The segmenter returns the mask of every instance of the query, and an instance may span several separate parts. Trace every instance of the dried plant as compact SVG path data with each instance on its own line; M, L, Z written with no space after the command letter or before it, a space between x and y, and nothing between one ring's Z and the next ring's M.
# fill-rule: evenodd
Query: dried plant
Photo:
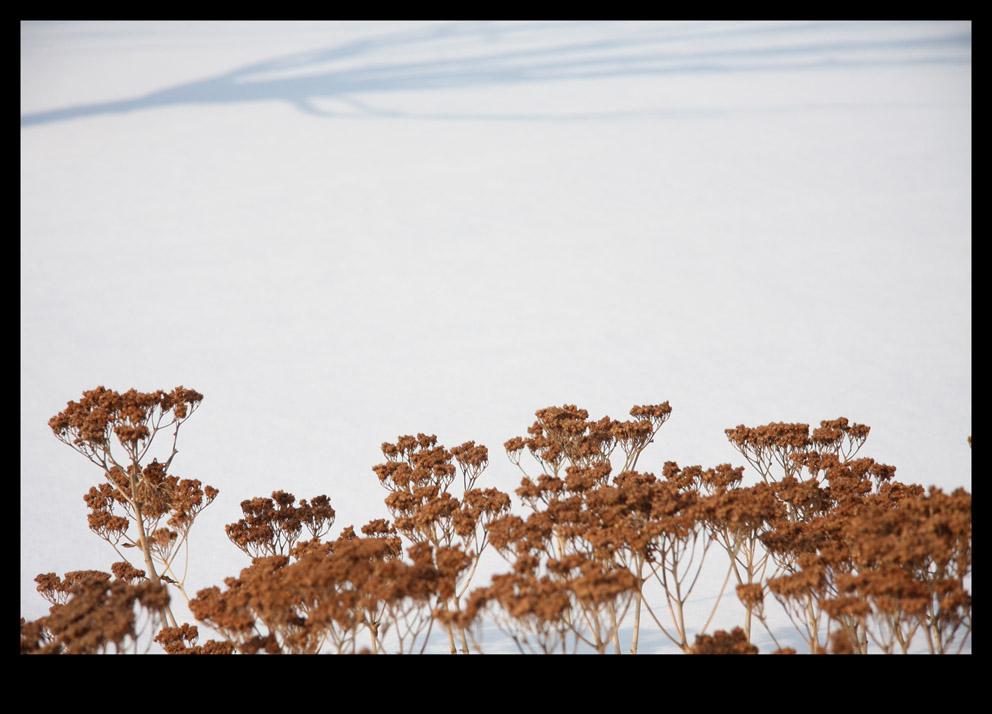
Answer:
M436 435L419 434L415 436L400 436L395 444L386 442L381 448L388 461L373 468L380 482L390 493L385 502L397 531L415 545L427 545L436 556L435 568L455 578L449 587L439 591L438 611L450 613L443 618L452 653L469 651L468 634L465 627L454 627L462 596L466 594L482 554L489 542L487 525L510 510L509 496L495 489L477 489L474 484L488 464L488 449L471 441L449 450L438 444ZM462 475L463 494L460 500L448 490L459 470ZM441 561L442 556L449 558L447 563Z
M287 554L292 550L305 528L312 539L317 540L329 531L335 520L335 512L327 495L316 496L311 502L303 500L295 506L295 495L276 490L270 498L256 498L244 501L240 504L245 517L237 522L226 526L227 537L240 549L252 557Z
M199 631L197 626L186 623L177 628L163 628L155 638L155 642L159 643L168 654L233 654L234 646L229 642L220 642L211 640L201 645L196 644L199 638Z
M738 627L729 632L723 631L717 631L712 635L701 634L696 636L694 644L690 650L690 654L758 654L758 648L751 644L747 635L743 629Z
M67 572L63 580L52 573L38 576L39 590L52 604L49 615L29 623L21 622L21 653L58 654L95 654L136 651L141 633L147 627L153 627L159 613L168 607L169 597L164 585L145 578L143 573L132 582L98 571Z
M190 604L195 616L222 633L241 652L318 653L326 644L338 653L355 653L362 631L368 633L372 653L384 651L383 639L391 630L397 637L399 653L422 651L433 620L433 601L451 596L454 582L467 563L454 548L435 554L431 546L420 542L409 549L410 562L402 559L400 542L394 531L384 531L381 520L363 528L364 538L348 528L333 542L321 545L311 541L291 555L259 557L236 578L225 579L226 590L211 588L202 590Z
M571 646L569 640L570 630L562 624L567 621L572 605L572 594L565 583L556 577L512 572L493 576L491 584L487 587L474 590L469 600L477 612L487 607L499 630L510 638L522 653L552 654L558 652L573 652L578 640L574 637Z
M727 552L731 569L736 579L739 598L745 608L744 634L750 640L752 632L752 617L763 601L765 579L775 574L768 569L771 562L770 553L762 546L761 537L768 532L769 528L784 517L785 507L769 484L761 483L746 487L738 486L742 469L733 471L734 481L716 488L708 502L705 520L715 539Z
M971 495L961 488L951 493L896 482L894 468L859 455L870 429L840 417L813 428L797 422L727 429L727 438L757 473L758 482L744 486L745 467L725 464L710 468L665 462L658 477L637 467L673 411L668 403L632 407L629 420L590 419L587 411L572 404L541 409L525 435L504 443L510 462L524 474L515 493L526 510L514 513L509 494L476 485L489 466L489 450L471 440L449 450L432 435L403 436L381 445L386 462L374 466L390 519L379 518L326 539L337 517L327 495L299 501L284 490L241 502L243 518L225 528L229 540L253 560L236 576L187 598L175 558L188 550L189 531L198 514L217 497L217 490L170 474L179 428L203 400L192 390L117 393L101 388L86 393L49 422L56 436L100 467L106 480L86 493L89 527L122 555L109 572L83 571L37 576L38 591L52 604L48 616L20 624L22 653L140 652L143 638L174 654L287 653L423 653L437 627L453 652L482 652L482 622L492 622L522 653L621 652L620 628L632 623L630 652L637 653L642 624L651 622L684 653L755 654L754 621L771 633L771 607L785 613L811 653L912 652L922 644L931 653L963 652L971 637ZM705 621L688 621L703 569L713 550L727 554L725 581ZM744 610L742 627L706 633L730 582ZM483 554L491 545L510 568L469 591ZM169 588L185 596L197 624L176 622L170 607ZM151 457L152 440L171 430L172 446L163 460ZM130 551L141 553L141 568L122 557ZM220 637L199 644L202 627ZM776 653L795 653L773 638ZM522 465L528 451L537 470Z
M573 405L540 409L527 437L515 437L504 444L510 459L525 475L516 493L534 513L525 521L513 516L493 525L494 540L505 557L517 559L516 573L527 572L519 564L528 563L533 577L555 572L554 565L576 555L598 564L602 571L631 584L634 625L630 652L637 652L642 610L646 611L667 637L684 650L690 649L684 608L697 582L713 536L705 526L708 496L701 491L703 483L726 477L724 470L681 469L674 463L666 464L664 480L635 470L641 456L673 412L669 402L657 405L635 406L629 411L634 421L588 420L588 412ZM596 633L608 632L615 652L620 652L618 633L628 603L605 603L612 627L594 624L603 621L603 613L589 611L588 606L575 598L562 623L559 640L563 642L565 629L574 629L579 617L590 625L591 643L598 651L603 646ZM660 584L674 629L669 630L644 596L644 587L650 580ZM540 467L540 474L531 477L521 464L521 455L526 448ZM613 479L611 455L618 449L623 456L620 472Z
M105 482L91 488L84 499L90 510L89 525L91 530L110 544L124 562L129 562L124 550L136 548L143 559L145 577L156 587L163 582L176 588L188 600L184 587L186 566L180 572L176 565L176 556L182 551L188 557L188 535L197 515L216 498L218 491L195 480L180 479L168 473L175 455L179 429L198 407L204 396L181 386L169 392L142 393L132 389L122 394L102 387L84 393L80 402L70 401L65 409L48 422L58 439L80 453L103 471ZM144 464L155 438L161 432L171 430L171 448L164 463L154 459ZM178 627L169 605L165 601L160 613L165 625Z
M872 608L870 613L861 613L863 628L882 651L908 651L916 631L922 631L928 650L933 653L960 651L971 634L971 596L968 588L971 572L971 495L961 488L948 495L939 489L933 488L926 492L917 491L892 501L884 492L843 523L843 539L848 546L853 567L837 584L838 595L853 595Z
M666 462L663 471L663 479L656 486L649 519L645 525L645 530L649 537L647 554L648 574L661 586L673 630L665 626L653 608L644 600L646 611L668 639L687 653L691 648L689 626L685 618L686 606L697 584L710 548L716 541L710 522L715 496L704 494L703 484L722 477L723 468L706 470L698 466L680 468L675 462ZM720 602L721 590L707 620L699 629L698 634L704 633Z
M825 652L829 641L834 651L869 652L869 641L884 652L909 650L917 632L924 632L930 652L945 652L952 643L960 650L970 633L970 597L964 584L970 572L970 495L962 490L949 499L937 489L927 495L921 487L903 485L894 480L895 468L867 458L854 458L867 439L869 428L841 419L821 422L820 428L805 436L800 425L775 424L760 428L727 430L730 438L773 488L777 500L786 507L784 517L770 518L760 540L777 564L776 573L765 581L765 588L779 601L812 652ZM758 600L753 589L744 589L748 603ZM781 467L781 477L770 465Z

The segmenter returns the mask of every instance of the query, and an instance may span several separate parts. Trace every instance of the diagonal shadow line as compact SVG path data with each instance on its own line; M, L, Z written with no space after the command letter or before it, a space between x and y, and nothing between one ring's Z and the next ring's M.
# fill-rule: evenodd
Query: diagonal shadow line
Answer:
M269 59L222 74L129 99L83 105L21 115L21 128L70 119L180 105L272 101L285 101L308 113L332 116L315 108L315 99L350 99L352 95L396 91L469 88L490 85L557 81L581 78L613 78L645 75L807 70L824 67L857 67L914 63L970 63L971 33L958 27L938 36L871 39L802 40L802 33L812 26L778 28L779 34L798 39L783 45L688 51L671 47L698 40L737 40L776 28L738 27L627 34L576 42L559 41L534 48L493 50L459 58L411 62L376 62L376 52L406 46L429 51L438 43L455 39L480 39L485 35L522 38L527 32L542 38L559 29L577 29L577 23L538 23L499 28L471 23L453 23L363 39L338 46ZM362 67L312 73L314 68L352 57L369 57ZM302 76L272 76L285 71L312 71Z

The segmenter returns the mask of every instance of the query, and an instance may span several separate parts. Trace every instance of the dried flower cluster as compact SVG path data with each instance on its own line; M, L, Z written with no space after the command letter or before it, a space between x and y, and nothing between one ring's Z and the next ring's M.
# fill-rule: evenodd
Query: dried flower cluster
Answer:
M764 596L769 594L779 602L812 652L869 652L869 642L883 652L909 652L915 636L921 632L930 652L960 651L971 634L971 603L968 589L971 567L971 495L960 488L949 496L938 489L902 484L894 480L895 468L867 458L854 458L867 438L869 428L840 419L822 422L817 430L801 424L775 424L751 429L741 426L727 432L729 440L760 473L785 512L769 519L758 538L775 567L758 592L754 586L737 590L749 613L760 612Z
M305 528L315 541L328 532L335 519L335 510L331 507L329 497L323 495L313 498L311 502L304 500L295 506L295 496L281 491L275 491L270 498L257 498L243 501L240 505L246 518L226 527L228 538L240 549L252 557L260 557L268 555L282 555L291 551Z
M137 647L143 620L154 622L157 613L168 606L169 596L163 584L153 582L129 570L130 566L124 563L126 575L133 575L134 583L99 571L79 571L67 573L62 580L53 573L37 576L38 589L52 604L49 615L29 623L21 622L21 652L48 654L96 654L133 651Z
M381 449L388 461L373 468L381 483L390 492L385 501L397 531L417 547L428 548L434 555L434 567L447 576L436 596L434 608L446 629L451 653L469 651L468 627L459 613L459 604L471 581L482 553L489 543L488 528L493 520L509 512L510 498L496 489L475 488L476 481L488 464L488 448L470 441L450 450L438 445L436 435L399 436L396 443L383 443ZM448 490L460 470L463 489L460 499Z
M712 635L698 634L690 651L691 654L758 654L758 648L750 643L746 633L742 628L736 627L731 632L717 631Z
M198 514L216 498L219 491L196 480L182 479L168 473L175 455L179 429L201 404L203 395L180 386L169 392L163 390L147 393L130 390L122 394L102 387L84 392L80 402L70 401L65 409L49 421L49 426L59 440L76 450L102 470L105 481L89 489L84 500L90 511L88 522L91 530L110 544L125 564L132 568L129 580L145 579L155 588L164 583L175 588L188 600L184 587L184 568L175 567L179 553L187 553L189 532ZM165 462L147 458L156 436L164 430L171 430L171 449ZM177 626L166 594L157 613L162 625ZM131 565L124 550L136 550L143 561L143 571Z
M697 467L682 469L672 461L666 464L661 478L634 470L642 453L652 443L673 409L667 404L636 406L629 411L634 420L620 421L605 417L591 422L586 411L573 405L539 410L526 438L515 437L504 444L510 458L525 474L516 494L533 511L525 518L511 514L490 525L492 543L514 566L515 580L502 583L514 587L514 592L492 591L492 602L519 606L513 595L521 590L520 578L534 578L546 588L554 585L569 600L553 636L545 628L536 646L544 652L551 641L562 652L583 643L601 652L620 652L619 630L628 611L633 611L634 626L631 652L636 652L643 608L667 637L687 652L690 646L684 608L698 579L713 534L705 527L708 498L705 489L736 477L728 465L708 470ZM535 641L534 619L505 618L497 617L506 633L522 647ZM672 622L667 627L643 593L651 582L660 587ZM531 476L521 465L521 452L528 449L541 471ZM616 449L623 455L619 473L614 477L611 457Z
M432 435L403 436L381 445L385 462L374 466L389 516L326 539L336 517L328 495L300 501L283 491L241 502L244 518L226 527L228 539L252 560L239 574L186 599L198 624L176 623L169 607L169 587L186 595L172 565L198 514L217 497L216 489L170 475L178 430L203 399L192 390L120 394L101 388L88 392L49 422L56 435L102 469L105 481L86 493L90 529L121 553L132 548L143 555L143 570L126 561L115 563L110 574L93 571L38 575L38 590L51 604L50 615L21 625L21 652L51 653L131 652L148 633L164 651L177 654L423 652L436 628L446 635L450 652L483 651L481 624L492 622L523 652L637 652L641 627L653 625L683 652L697 654L755 654L754 625L759 622L775 640L769 621L772 605L786 614L811 653L910 652L921 643L932 653L961 652L971 635L971 495L898 483L893 467L858 456L870 429L842 418L810 425L783 423L727 429L727 438L759 476L756 484L744 485L746 467L723 464L710 468L665 462L656 476L637 467L673 411L668 403L632 407L629 420L592 419L574 404L540 409L526 436L510 438L504 446L510 462L524 474L515 494L526 510L514 513L509 494L476 485L489 465L489 450L471 440L448 450ZM731 588L744 611L742 626L706 634L721 597L701 620L689 605L714 550L726 554L724 590ZM491 545L510 569L469 590L483 553ZM172 452L164 462L146 457L156 433L172 428ZM201 627L217 638L198 645ZM796 652L776 643L776 653Z

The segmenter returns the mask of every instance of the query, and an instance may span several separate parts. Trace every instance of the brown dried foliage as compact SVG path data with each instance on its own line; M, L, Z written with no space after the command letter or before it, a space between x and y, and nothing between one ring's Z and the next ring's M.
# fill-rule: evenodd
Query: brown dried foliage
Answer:
M91 530L110 544L124 562L115 566L118 579L133 588L143 587L158 588L164 584L176 587L184 597L183 578L173 566L178 553L188 545L188 534L198 514L217 497L219 491L196 480L178 478L168 472L175 456L179 429L198 407L204 397L197 392L180 386L169 392L161 390L144 394L133 389L122 394L102 387L84 392L81 401L69 401L65 409L50 420L49 425L56 437L80 453L101 469L106 481L90 488L84 499L89 510L88 523ZM146 459L157 435L172 428L171 450L166 460ZM161 602L160 618L171 626L177 626L166 596ZM125 549L135 549L142 559L144 568L139 568L126 560Z
M381 449L388 461L373 468L381 483L390 493L385 500L396 530L413 544L434 553L433 566L444 575L437 591L433 611L448 633L450 652L469 652L469 621L462 608L461 600L466 593L483 552L489 544L489 524L510 511L510 497L496 489L479 489L474 485L489 463L487 448L470 440L450 450L438 444L437 436L421 434L400 436L395 443L383 443ZM462 476L462 497L458 498L448 490L460 469Z
M727 432L730 439L774 490L776 499L785 507L784 515L770 518L760 540L777 566L776 575L767 579L764 586L780 602L812 652L837 651L868 652L869 641L885 652L910 650L915 634L922 632L930 652L945 652L961 648L970 634L970 596L965 585L971 569L971 495L961 489L949 496L938 490L895 482L895 468L867 458L854 458L866 440L870 428L839 419L825 422L806 436L801 425L776 424L752 429L741 427Z
M143 579L134 584L99 571L77 571L68 573L61 579L54 574L38 575L38 591L52 603L49 615L29 623L21 622L21 654L95 654L126 651L137 646L142 615L154 624L159 612L168 605L169 597L163 585ZM126 575L136 575L132 571L124 570Z
M276 490L270 498L256 498L242 501L240 505L245 517L235 523L226 526L226 533L233 544L252 557L287 554L292 550L305 528L313 540L317 540L329 531L335 520L335 512L327 495L320 495L310 501L302 500L295 505L295 495Z
M637 652L641 621L652 622L684 653L754 654L752 623L768 626L770 603L779 605L813 653L908 652L922 640L929 652L961 652L971 634L971 495L962 489L949 494L895 481L895 468L858 456L870 429L842 418L809 424L779 423L726 430L729 441L758 473L759 482L744 486L745 468L724 464L711 468L664 463L659 476L636 469L643 454L673 413L669 403L632 407L629 420L590 419L587 411L571 404L540 409L527 433L504 442L509 461L524 473L516 493L528 512L513 513L509 494L475 485L490 463L487 447L468 441L449 450L433 435L404 436L381 445L386 462L374 466L391 519L377 519L324 542L336 516L327 495L300 501L283 491L241 502L244 518L226 527L228 538L253 561L221 587L204 588L189 603L195 618L222 638L199 645L199 626L171 621L165 584L182 585L166 574L197 515L217 496L216 490L169 474L178 429L203 399L191 390L116 393L99 387L49 422L57 437L100 466L106 480L86 494L90 528L116 548L138 547L145 557L145 569L116 562L110 574L94 571L38 575L38 591L52 603L49 617L22 625L22 652L107 652L134 648L144 620L160 629L154 639L169 654L423 652L436 623L447 635L451 652L481 650L479 623L489 617L523 652L620 651L621 625L634 619L630 652ZM743 627L706 634L709 622L689 622L687 607L712 544L722 547L744 617ZM491 544L511 568L468 592L483 552ZM174 426L172 452L164 462L143 460L156 433ZM529 474L521 460L528 451L539 470ZM796 652L776 643L775 654ZM451 489L460 473L460 492Z
M720 630L711 635L700 634L696 636L695 641L690 651L691 654L758 654L758 648L750 643L745 631L738 627L729 632Z

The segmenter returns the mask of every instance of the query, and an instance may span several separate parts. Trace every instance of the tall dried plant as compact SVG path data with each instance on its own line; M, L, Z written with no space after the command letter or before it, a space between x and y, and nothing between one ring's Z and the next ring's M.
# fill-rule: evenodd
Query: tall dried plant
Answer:
M176 556L188 553L190 527L218 491L170 474L179 430L203 399L193 390L118 393L99 387L49 421L55 435L101 469L105 480L86 494L89 527L122 557L108 572L82 571L37 576L38 591L52 604L48 616L20 624L22 653L136 652L149 636L168 653L425 653L436 627L443 631L450 652L483 652L482 622L493 622L521 652L568 653L582 649L621 654L620 628L631 623L630 653L637 653L642 624L651 621L682 653L755 653L753 621L763 624L781 653L795 652L774 640L770 607L778 605L812 653L912 652L955 653L963 651L971 637L971 494L898 483L894 468L859 455L870 429L843 418L821 422L817 429L798 422L726 429L727 438L757 474L758 482L744 486L745 467L725 464L710 468L665 462L658 476L643 470L643 455L673 411L668 403L632 407L629 420L590 419L587 411L570 404L538 410L526 435L504 443L510 461L524 473L516 493L526 510L514 513L508 494L475 485L490 463L487 448L470 441L448 450L432 435L402 436L381 446L386 461L374 467L390 515L327 538L337 516L326 494L302 501L284 490L241 502L242 518L226 527L228 539L252 560L239 574L188 598ZM705 622L687 616L713 544L726 553L726 578ZM743 626L706 634L731 578L744 612ZM491 545L511 568L469 591L484 551ZM171 611L169 589L181 592L198 624L178 623ZM164 460L150 457L152 440L169 432L172 440ZM201 626L220 637L199 644ZM537 470L521 463L528 451ZM140 568L124 556L139 553Z
M169 473L174 457L180 428L198 408L203 398L198 392L180 386L169 392L163 390L147 393L130 390L122 394L102 387L84 392L81 401L70 401L65 409L48 422L58 439L80 453L103 472L104 482L91 488L84 499L90 510L89 528L112 546L123 562L130 564L127 551L135 548L142 558L147 579L154 587L164 583L176 589L189 601L185 588L186 566L180 571L176 566L176 558L181 551L188 558L188 535L197 515L216 498L219 491L196 480L181 479ZM157 436L171 431L171 447L164 462L146 459ZM165 625L178 627L170 605L164 604L159 611Z

